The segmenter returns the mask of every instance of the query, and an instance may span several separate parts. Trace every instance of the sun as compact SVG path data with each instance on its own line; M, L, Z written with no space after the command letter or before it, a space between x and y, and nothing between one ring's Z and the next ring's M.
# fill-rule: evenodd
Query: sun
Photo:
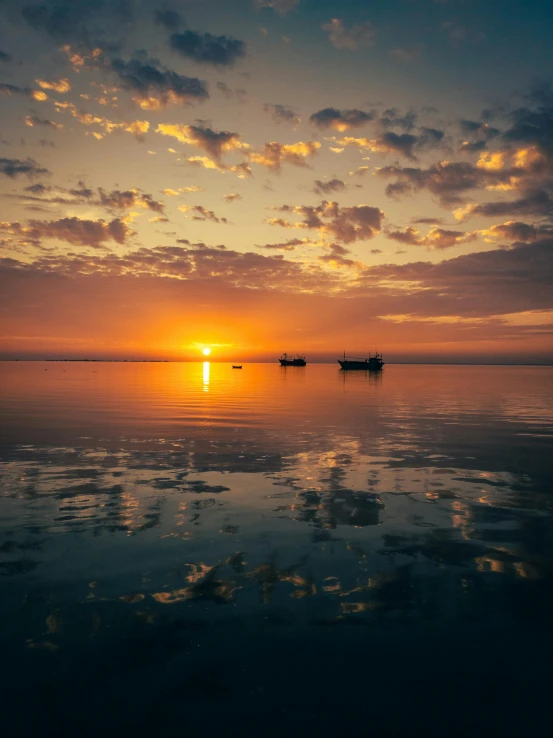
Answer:
M211 353L211 349L207 347L203 348L202 352L204 356L209 356Z

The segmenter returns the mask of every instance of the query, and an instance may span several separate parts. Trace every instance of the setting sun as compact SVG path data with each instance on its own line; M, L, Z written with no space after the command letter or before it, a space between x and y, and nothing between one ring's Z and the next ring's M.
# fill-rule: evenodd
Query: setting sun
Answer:
M203 355L205 356L209 356L211 352L211 349L207 347L205 347L202 351Z

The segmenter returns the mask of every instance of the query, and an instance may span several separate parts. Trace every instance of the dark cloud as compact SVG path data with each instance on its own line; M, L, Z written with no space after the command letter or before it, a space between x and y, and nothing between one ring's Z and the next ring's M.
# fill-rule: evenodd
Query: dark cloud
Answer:
M317 127L322 129L331 128L340 131L346 131L366 124L375 119L375 114L371 112L369 113L358 109L340 110L330 107L318 111L310 116L310 122Z
M441 228L432 228L427 235L423 236L418 230L411 226L409 226L402 231L393 231L387 233L387 237L401 243L419 246L424 246L434 250L441 250L449 248L465 243L475 241L477 237L478 233L449 230Z
M479 153L487 149L487 142L483 140L471 142L469 141L463 141L459 148L459 153Z
M0 83L0 94L4 94L8 95L19 94L30 95L32 91L30 88L23 88L19 86L6 83Z
M292 206L286 205L275 208L276 211L301 216L302 220L298 223L294 223L281 218L269 219L269 224L289 228L301 228L317 230L323 236L328 236L344 243L367 240L373 237L381 230L384 213L378 208L365 205L342 207L336 202L323 201L317 206Z
M467 119L461 119L460 126L462 133L467 137L489 140L494 138L500 135L500 130L494 127L491 127L486 121L475 121Z
M143 193L135 189L123 191L117 190L106 192L101 188L99 188L99 204L107 208L120 209L127 209L141 207L161 214L164 210L164 206L162 202L154 200L151 194Z
M517 109L510 114L512 125L501 135L505 141L519 144L534 145L549 157L553 157L553 106L545 106L537 109L532 109L524 107Z
M334 178L328 181L315 180L313 190L317 194L329 194L333 192L337 192L346 189L346 184L341 180L337 178Z
M383 129L398 127L407 132L409 132L414 128L418 116L414 111L410 111L404 114L403 114L395 108L389 108L384 110L378 121L380 125Z
M417 159L416 154L421 151L433 149L440 145L444 137L444 132L438 129L422 127L417 134L411 133L397 133L393 131L386 131L379 133L374 139L345 136L336 141L341 146L352 146L369 151L384 153L396 153L413 160Z
M275 122L280 123L289 123L293 125L296 125L300 123L300 118L295 110L291 107L280 104L272 104L266 103L263 108L265 113L266 112L270 114Z
M97 46L100 42L105 40L107 30L117 29L119 33L122 26L133 19L133 0L87 0L83 2L76 0L43 0L39 3L30 3L24 6L21 12L23 18L35 30L45 32L57 41L74 41L89 47Z
M286 162L295 166L302 167L308 167L307 159L313 157L317 153L321 146L319 142L307 141L309 142L299 142L287 145L276 142L266 143L260 152L253 152L249 153L249 159L253 162L272 170L276 172L280 171L282 164Z
M30 127L35 127L39 126L44 127L49 127L55 130L62 128L62 125L48 119L42 119L35 115L25 116L25 124Z
M56 274L72 277L79 275L115 276L120 277L127 275L135 277L153 276L175 278L179 280L201 281L212 280L213 286L234 287L274 291L293 288L295 293L324 290L339 287L339 276L326 273L320 268L312 265L308 271L300 264L286 260L283 255L267 255L250 252L239 252L222 247L211 247L201 243L179 246L169 246L150 249L143 248L121 255L114 254L72 255L51 254L40 257L31 265L13 260L0 260L0 267L9 272L9 276L19 273L39 273Z
M266 244L260 247L265 249L272 250L294 251L298 246L302 246L311 243L308 239L304 240L295 238L294 239L290 239L284 242L275 243L271 244Z
M0 62L7 63L13 61L13 57L9 54L0 49Z
M225 82L218 81L216 84L217 89L224 94L227 99L237 99L241 103L246 103L248 96L247 90L243 88L236 88L232 89Z
M238 133L227 131L216 131L209 127L201 125L159 124L156 130L156 132L173 137L182 142L196 147L206 152L215 161L219 162L223 153L235 150L240 150L248 147L240 142L240 137Z
M526 243L534 242L546 238L553 238L553 226L537 226L518 221L509 221L503 224L492 225L491 227L483 232L484 235L495 238Z
M399 196L423 189L426 189L436 196L446 205L460 202L459 195L475 189L498 185L504 183L509 183L512 177L521 173L520 169L513 168L507 169L489 169L462 162L450 162L444 161L433 165L427 169L407 167L387 166L376 170L376 176L397 179L386 187L387 196Z
M227 218L223 217L219 217L212 211L201 205L190 206L182 205L179 210L186 213L190 213L190 219L198 221L210 221L216 223L222 223L227 224L228 222Z
M440 225L444 223L443 218L437 217L438 218L430 217L420 217L411 220L415 224L419 224Z
M200 33L191 30L187 30L181 33L173 33L170 37L170 44L171 48L185 58L189 58L199 63L210 64L218 66L231 66L237 60L245 56L246 48L243 41L224 36L215 36L208 33Z
M184 25L184 21L181 15L177 11L170 9L158 9L154 11L154 20L156 24L161 26L170 31L175 31Z
M2 226L8 233L38 240L45 238L59 239L74 245L89 246L97 248L107 241L114 241L119 244L124 244L132 232L124 221L118 218L111 221L80 219L76 217L68 217L53 221L30 220L26 226L18 222L8 223L3 223Z
M553 197L546 191L542 189L533 192L524 197L510 201L492 201L468 206L456 212L457 218L464 219L475 215L492 217L503 216L532 216L553 218Z
M14 178L20 175L24 175L30 178L43 175L48 175L51 173L46 168L42 168L33 160L29 158L24 160L4 158L0 158L0 174L3 174L11 178Z
M383 134L375 140L381 150L400 153L408 158L414 159L416 158L413 151L418 142L417 137L411 134L405 133L399 134L390 131Z
M332 243L327 246L328 252L318 257L319 260L325 263L333 264L335 266L354 266L355 261L345 256L351 252L349 250L337 243Z
M206 83L194 77L188 77L177 73L162 66L158 60L139 57L135 57L127 61L118 58L111 60L111 68L118 76L122 86L137 95L136 100L141 107L147 109L154 109L165 106L170 103L183 103L205 99L209 97Z

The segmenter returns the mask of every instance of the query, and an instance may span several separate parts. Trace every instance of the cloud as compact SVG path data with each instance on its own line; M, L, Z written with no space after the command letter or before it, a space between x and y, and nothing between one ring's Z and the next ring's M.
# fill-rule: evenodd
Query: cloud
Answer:
M12 55L9 54L0 49L0 63L9 63L14 60L13 59Z
M76 217L67 217L55 221L29 220L27 225L23 226L18 222L0 224L0 227L10 233L38 240L45 238L52 239L58 239L74 245L87 246L97 248L107 241L114 241L119 244L124 244L132 232L124 221L118 218L111 221L80 219Z
M28 87L23 88L17 85L13 85L9 83L0 83L0 94L8 95L9 96L19 94L28 96L35 100L40 101L48 99L46 94Z
M136 189L126 190L127 191L114 190L110 192L106 192L101 188L99 188L99 204L107 208L120 209L127 209L139 207L161 213L165 210L162 202L154 200L151 194L143 193Z
M317 127L323 129L330 128L342 132L358 127L362 126L375 119L375 114L371 112L370 113L357 109L352 109L340 110L330 107L318 111L310 116L310 122Z
M242 195L241 195L237 193L229 193L231 194L226 194L222 197L226 202L231 203L236 201L242 199Z
M38 117L33 115L34 116L26 116L24 120L25 124L30 127L35 127L39 126L44 127L49 127L55 130L63 129L63 125L52 121L47 119L42 119Z
M407 132L410 132L415 126L418 116L414 111L410 111L404 114L402 114L397 108L388 108L383 112L378 121L381 128L385 130L398 127Z
M59 78L54 80L40 79L36 79L35 81L39 86L40 88L49 90L54 91L58 93L63 94L71 90L71 86L69 80L66 78Z
M208 33L200 33L191 30L187 30L181 33L173 33L170 37L170 45L172 49L183 57L192 59L198 63L209 64L217 66L231 66L239 59L245 56L246 47L243 41L224 36L214 36Z
M395 178L396 181L387 186L386 191L388 196L397 196L411 193L422 189L426 189L439 198L445 206L459 201L459 195L475 189L492 186L510 182L512 176L521 170L515 169L489 169L462 162L454 162L442 161L431 166L427 169L392 166L382 167L375 171L376 176L387 178Z
M478 204L470 204L464 207L461 207L454 211L455 217L459 220L463 220L476 215L489 217L506 216L512 215L517 216L546 216L553 219L553 197L547 192L543 190L537 190L528 196L510 201L495 201Z
M208 153L213 160L219 162L223 153L235 150L249 149L248 145L241 142L239 134L226 131L216 131L208 127L178 124L164 124L162 123L157 126L156 132L167 136L171 136L183 143L192 145Z
M487 141L483 140L471 142L469 141L463 141L459 148L459 153L479 153L487 149Z
M316 230L323 236L329 236L333 239L346 243L371 239L381 230L384 213L378 208L365 205L342 207L336 202L323 201L317 206L292 206L286 205L274 208L278 212L290 213L301 216L303 220L298 223L293 223L280 218L269 219L268 224L283 227L312 229Z
M313 190L317 194L329 194L333 192L337 192L346 189L346 184L341 180L337 178L334 178L328 181L315 180Z
M29 158L25 160L5 158L0 158L0 173L12 179L22 175L26 176L29 178L50 174L48 169L40 167L33 159Z
M111 68L118 76L123 88L136 94L133 99L142 109L157 110L171 104L206 100L209 96L206 83L194 77L188 77L177 73L162 66L158 60L135 57L126 62L119 58L113 59L110 64Z
M253 0L255 8L271 8L281 16L285 16L289 12L297 7L300 1L301 0Z
M300 167L307 167L307 159L313 157L321 147L321 143L312 141L304 142L301 141L294 144L287 145L276 142L266 143L260 152L252 152L248 154L251 161L274 171L280 171L282 164L287 163Z
M357 263L352 259L346 257L346 255L350 253L350 251L337 243L332 243L327 246L328 252L325 254L318 257L319 260L334 267L354 266Z
M431 128L422 128L419 135L404 133L399 134L392 131L384 132L373 139L349 137L338 139L337 143L341 146L354 146L364 150L382 153L397 153L415 161L417 151L432 149L436 147L441 143L444 136L442 131Z
M419 224L440 225L444 223L443 218L437 217L438 218L432 217L418 217L420 218L415 218L410 221L415 224Z
M205 208L206 207L200 205L192 206L181 205L178 209L182 212L187 213L191 213L190 219L198 221L209 221L217 223L228 223L227 218L216 216L214 212Z
M349 175L352 176L362 177L364 176L370 171L371 167L364 165L359 167L357 168L359 169L349 172Z
M115 122L107 118L93 115L83 110L78 109L73 103L67 102L55 102L55 107L59 110L68 110L73 118L77 120L85 126L98 126L103 129L104 134L94 132L93 134L98 140L102 139L104 135L110 134L116 131L123 131L131 133L136 136L138 140L143 140L144 134L148 132L150 124L148 120L138 120L127 122Z
M441 250L449 248L476 240L478 234L474 232L466 232L450 230L446 230L441 228L432 228L426 236L421 236L420 232L412 226L408 226L402 231L387 232L387 237L401 243L427 247L432 250Z
M243 103L247 102L248 94L246 90L242 88L237 88L231 89L225 82L218 81L216 84L217 89L224 94L227 99L235 99L239 101L237 102Z
M518 221L507 221L506 223L493 225L488 229L482 231L481 233L485 238L485 240L494 240L498 239L526 243L534 242L546 238L553 238L553 226L537 226Z
M179 192L189 193L196 192L204 191L206 190L202 187L198 186L187 186L179 188Z
M374 27L369 21L362 23L352 25L349 29L345 27L342 20L334 18L328 23L322 25L321 28L329 33L329 39L335 48L340 49L356 50L360 46L370 46L374 41L376 33Z
M294 238L283 242L268 244L258 247L269 250L273 250L294 251L298 246L302 246L313 243L310 239L300 239Z
M219 171L224 174L229 173L235 173L239 179L244 179L253 175L249 164L245 161L235 165L226 165L216 161L206 156L193 156L186 159L189 164L211 170Z
M264 112L269 113L275 122L280 123L288 123L294 125L298 125L301 121L299 116L293 108L282 104L272 104L266 103L263 107Z
M73 42L77 41L87 47L97 46L100 39L105 40L105 33L107 29L120 29L132 19L133 3L129 0L87 0L81 3L74 0L42 0L39 5L32 3L24 6L21 12L22 17L35 30L45 32L57 41L69 40Z
M490 140L500 135L500 130L491 126L487 122L479 121L475 121L468 119L461 119L460 124L461 131L465 136L474 137L481 139Z
M181 15L177 11L169 9L158 9L154 11L154 20L156 24L161 26L170 31L176 30L184 25L184 21Z
M166 278L165 288L169 289L174 280L185 280L193 289L193 282L197 283L202 293L209 279L214 289L247 288L251 290L270 291L292 290L294 294L320 292L327 294L343 286L343 278L327 272L318 265L306 265L286 260L282 254L268 255L251 252L240 252L228 249L224 246L215 247L183 241L187 245L177 246L160 246L152 249L142 248L120 255L113 253L79 254L62 255L57 253L41 256L30 265L13 259L5 260L0 259L0 268L9 282L16 276L24 277L38 274L59 275L72 278L78 275L101 278L107 276L115 277L133 276L133 281L138 277ZM246 298L242 291L241 302ZM123 283L119 282L118 287L119 292Z

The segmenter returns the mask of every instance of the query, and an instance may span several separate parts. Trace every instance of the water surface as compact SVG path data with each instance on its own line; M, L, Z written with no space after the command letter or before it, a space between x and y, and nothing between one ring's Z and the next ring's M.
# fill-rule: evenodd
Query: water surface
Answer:
M550 666L553 654L553 498L552 494L553 368L537 367L386 366L381 374L341 372L336 364L284 368L274 365L183 364L15 362L0 364L0 457L2 464L0 527L1 649L6 660L4 724L19 735L97 735L99 731L144 733L170 730L187 735L334 735L349 731L378 736L549 736Z

